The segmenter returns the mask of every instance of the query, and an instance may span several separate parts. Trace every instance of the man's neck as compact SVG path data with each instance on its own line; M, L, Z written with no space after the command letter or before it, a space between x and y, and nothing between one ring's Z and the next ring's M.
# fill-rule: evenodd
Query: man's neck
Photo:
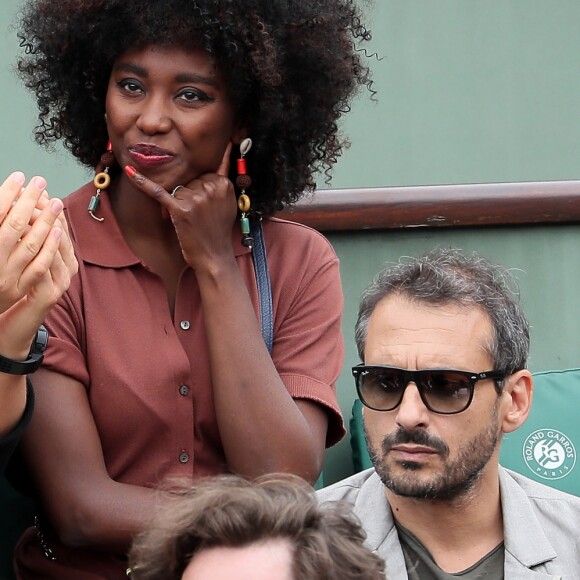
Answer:
M477 562L503 541L503 523L497 466L489 466L470 491L463 496L452 500L429 500L408 498L396 495L386 489L387 496L395 521L415 536L424 547L429 551L440 568L450 573L463 571Z

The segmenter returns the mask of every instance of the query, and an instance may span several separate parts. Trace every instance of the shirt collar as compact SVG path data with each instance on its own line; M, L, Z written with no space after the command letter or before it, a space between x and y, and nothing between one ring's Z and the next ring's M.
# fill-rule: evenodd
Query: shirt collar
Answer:
M101 192L99 208L93 213L104 220L99 222L89 214L87 207L95 191L93 183L89 183L84 186L65 199L65 210L72 236L76 243L75 248L78 258L84 262L103 267L116 268L123 268L142 263L141 259L136 256L125 240L113 213L108 193L105 191ZM242 245L239 224L236 219L232 234L232 246L236 257L249 253L250 249Z

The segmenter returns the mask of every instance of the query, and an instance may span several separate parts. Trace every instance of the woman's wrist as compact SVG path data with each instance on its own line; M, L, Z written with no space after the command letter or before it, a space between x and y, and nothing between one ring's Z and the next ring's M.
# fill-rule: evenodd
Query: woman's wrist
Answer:
M35 330L29 337L19 338L15 338L15 334L4 328L0 332L0 355L7 358L19 361L23 361L27 359L33 341L35 337Z

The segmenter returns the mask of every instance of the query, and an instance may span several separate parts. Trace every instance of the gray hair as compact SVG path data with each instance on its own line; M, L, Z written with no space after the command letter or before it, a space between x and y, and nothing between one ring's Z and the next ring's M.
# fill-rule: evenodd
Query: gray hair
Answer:
M528 359L530 338L529 325L518 302L519 298L516 281L510 273L502 267L491 263L476 253L467 256L460 249L436 248L423 256L402 261L381 271L363 293L355 329L355 338L359 356L363 361L369 320L377 304L387 296L400 295L414 301L437 305L453 304L479 307L489 315L493 330L492 342L487 347L495 368L510 374L525 367Z

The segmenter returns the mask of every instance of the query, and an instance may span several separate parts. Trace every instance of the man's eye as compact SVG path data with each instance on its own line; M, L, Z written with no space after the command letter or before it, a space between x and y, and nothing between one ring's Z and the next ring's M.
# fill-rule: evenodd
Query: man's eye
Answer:
M388 376L383 376L378 379L378 382L383 389L389 390L398 389L399 386L397 381L396 378Z
M432 391L453 391L457 385L453 381L443 377L434 376L427 379L424 383L425 388Z

